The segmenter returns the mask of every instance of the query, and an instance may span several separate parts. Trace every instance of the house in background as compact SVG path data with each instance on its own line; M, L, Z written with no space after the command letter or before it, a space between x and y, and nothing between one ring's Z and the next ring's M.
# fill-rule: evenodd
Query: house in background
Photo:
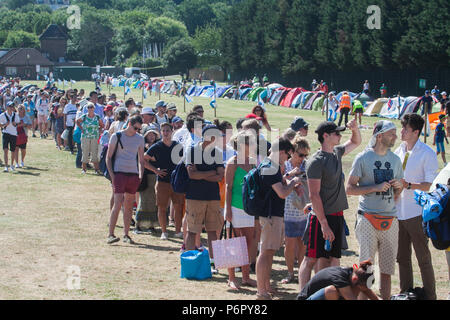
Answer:
M0 59L0 74L9 77L19 77L25 79L36 79L38 74L42 77L53 70L54 63L42 55L41 52L33 48L17 48L8 50ZM39 66L39 72L37 72L37 66ZM0 50L1 53L6 50Z

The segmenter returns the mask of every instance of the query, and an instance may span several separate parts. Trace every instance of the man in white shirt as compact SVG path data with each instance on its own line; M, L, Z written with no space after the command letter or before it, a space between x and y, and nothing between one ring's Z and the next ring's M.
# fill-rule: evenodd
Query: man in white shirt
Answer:
M431 255L428 245L428 239L422 229L422 208L414 201L414 190L420 190L428 192L437 174L438 166L438 162L437 157L433 149L420 141L418 141L424 125L424 119L417 114L406 114L402 121L402 125L401 138L403 142L395 152L400 158L403 164L404 176L403 182L404 190L401 195L398 204L399 237L397 261L399 265L400 287L402 292L414 287L414 281L411 258L411 243L414 249L421 273L423 285L428 300L436 300L435 279Z
M50 103L49 96L48 92L44 91L41 95L36 104L36 108L38 115L38 122L40 133L41 138L47 138L48 132L48 125L47 120L49 113L49 105Z
M70 98L70 103L66 105L63 112L64 112L64 128L68 130L69 132L68 137L68 143L69 149L73 154L74 148L73 137L73 133L75 125L75 120L77 113L77 105L76 107L77 98L76 94L72 94Z
M4 172L8 172L8 146L11 153L11 163L10 170L14 171L13 163L16 146L17 136L17 125L18 117L14 110L14 104L11 100L7 104L7 110L0 115L0 126L2 130L2 139L3 143L4 159L5 167Z
M156 108L156 123L160 125L163 123L169 123L169 119L168 117L166 107L167 109L167 103L165 103L165 102L161 100L157 102L155 106Z

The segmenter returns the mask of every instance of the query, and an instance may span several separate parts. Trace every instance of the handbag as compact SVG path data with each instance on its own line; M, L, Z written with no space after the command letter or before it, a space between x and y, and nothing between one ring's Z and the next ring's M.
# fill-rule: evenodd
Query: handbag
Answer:
M65 129L61 135L61 137L63 140L67 140L69 136L69 132L68 129Z
M187 251L181 254L180 258L181 264L181 278L185 278L189 280L203 280L211 278L212 276L209 254L208 249L201 250L203 251L193 250Z
M249 264L249 260L247 246L246 238L242 236L240 237L231 237L233 233L233 228L231 223L230 226L230 237L227 239L223 239L224 235L224 231L226 234L226 222L225 222L221 232L220 239L212 242L212 246L214 254L214 263L216 268L219 269L233 268L243 266Z

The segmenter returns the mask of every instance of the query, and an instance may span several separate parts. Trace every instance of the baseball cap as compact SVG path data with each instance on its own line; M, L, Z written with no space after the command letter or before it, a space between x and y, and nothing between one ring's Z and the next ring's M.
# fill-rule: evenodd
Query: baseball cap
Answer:
M296 117L292 123L291 124L291 129L295 130L293 131L298 131L303 128L307 127L310 125L301 117Z
M446 95L447 97L447 93L448 92L444 91L440 94L442 95Z
M431 91L427 90L426 89L425 94L429 94L430 92Z
M156 102L155 106L157 107L155 108L161 107L165 107L167 104L162 100L158 100L160 101Z
M104 111L112 111L114 107L113 105L109 104L104 107Z
M172 123L183 122L185 121L180 117L176 116L172 119Z
M202 136L204 136L206 132L213 129L217 129L218 130L217 126L213 125L206 125L202 130Z
M155 115L155 113L153 109L149 107L144 107L141 112L141 115L147 114L150 115Z
M338 127L334 122L329 121L325 121L321 123L320 123L315 131L319 136L323 135L325 133L332 134L330 133L337 132L341 132L346 130L346 127L342 126Z
M167 110L177 110L177 108L175 104L174 103L170 103L166 106L168 107Z
M9 107L14 107L14 103L11 101L9 101L6 106Z
M439 119L447 118L446 117L446 115L445 114L441 114L440 116L439 114Z

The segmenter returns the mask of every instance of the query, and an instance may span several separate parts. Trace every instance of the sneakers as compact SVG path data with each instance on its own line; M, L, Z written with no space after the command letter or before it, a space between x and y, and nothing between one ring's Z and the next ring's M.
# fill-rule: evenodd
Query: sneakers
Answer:
M180 233L177 233L173 236L176 238L183 239L183 232L178 232Z
M215 268L214 262L212 262L210 263L211 269L211 273L214 275L219 273L218 269Z
M167 232L163 232L161 235L160 239L163 240L168 240L168 233Z
M128 236L124 236L123 241L124 242L130 244L134 244L134 241Z
M111 236L109 236L108 239L107 244L112 244L119 241L121 239L113 235Z
M17 169L21 168L20 167L19 164L16 164L15 167Z
M23 161L22 160L21 165L22 168L26 166L25 165Z
M169 219L171 220L169 220L169 225L167 226L171 227L174 227L175 225L174 220Z
M8 172L8 167L6 166L5 165L4 172Z
M82 170L81 174L84 175L86 174L86 170Z
M13 171L11 172L15 171L14 166L10 166L10 171Z

